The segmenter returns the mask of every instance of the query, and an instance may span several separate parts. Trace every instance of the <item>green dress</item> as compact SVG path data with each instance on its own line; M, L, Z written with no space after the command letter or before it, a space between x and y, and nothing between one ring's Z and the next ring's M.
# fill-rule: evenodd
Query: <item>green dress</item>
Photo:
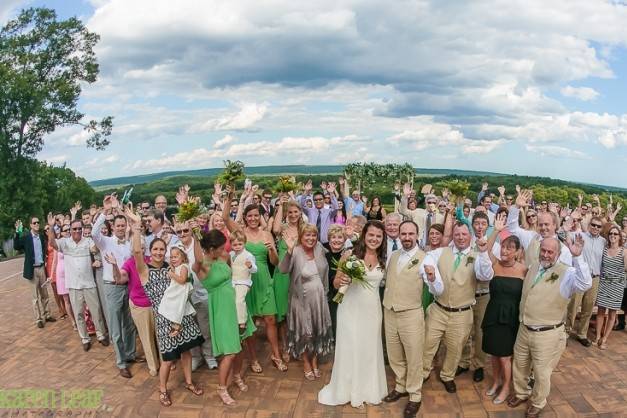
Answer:
M240 333L237 317L235 298L235 292L232 281L231 269L226 262L220 260L214 262L211 266L208 274L201 282L209 294L208 301L209 323L213 355L217 357L230 354L238 354L241 350L241 341L254 333L255 329L254 324L249 314L245 332Z
M247 305L253 316L277 315L277 309L272 280L268 265L268 250L263 242L247 242L245 247L249 252L255 256L257 267L257 273L252 274L252 286L246 297Z
M290 282L290 278L289 274L281 273L279 269L276 268L273 275L273 287L277 311L277 322L285 321L288 309L288 294ZM278 243L278 252L279 262L281 262L287 252L287 245L283 239L280 239Z

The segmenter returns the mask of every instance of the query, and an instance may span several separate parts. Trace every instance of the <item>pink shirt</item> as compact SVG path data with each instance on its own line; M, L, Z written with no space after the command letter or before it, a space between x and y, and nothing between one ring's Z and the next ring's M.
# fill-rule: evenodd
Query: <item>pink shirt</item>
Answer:
M142 307L151 307L151 303L145 293L140 279L134 257L132 257L123 264L122 269L127 272L129 280L128 285L129 298L135 306ZM151 257L145 257L146 264L148 263Z

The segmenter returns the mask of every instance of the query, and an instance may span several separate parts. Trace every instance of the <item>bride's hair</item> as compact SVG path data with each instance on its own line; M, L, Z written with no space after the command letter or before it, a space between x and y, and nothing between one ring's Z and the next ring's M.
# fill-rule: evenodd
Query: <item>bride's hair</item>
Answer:
M382 242L377 251L377 256L381 270L385 269L387 254L387 236L383 222L376 220L369 220L364 226L361 232L359 239L355 244L353 254L360 259L364 259L366 252L365 237L368 230L371 227L381 230L382 234Z

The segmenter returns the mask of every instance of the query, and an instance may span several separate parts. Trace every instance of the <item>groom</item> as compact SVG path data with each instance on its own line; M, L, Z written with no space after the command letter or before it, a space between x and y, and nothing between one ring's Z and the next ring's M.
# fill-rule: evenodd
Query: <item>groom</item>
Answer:
M390 365L395 375L396 387L384 398L384 402L394 402L402 397L409 396L409 400L404 410L404 418L414 418L421 404L422 370L422 362L424 335L424 318L422 306L422 292L423 282L419 275L419 266L424 261L425 253L418 248L417 243L419 230L417 224L410 220L401 223L399 229L399 236L402 248L392 253L387 266L386 281L383 301L384 311L384 323L387 351ZM434 281L426 283L431 287Z

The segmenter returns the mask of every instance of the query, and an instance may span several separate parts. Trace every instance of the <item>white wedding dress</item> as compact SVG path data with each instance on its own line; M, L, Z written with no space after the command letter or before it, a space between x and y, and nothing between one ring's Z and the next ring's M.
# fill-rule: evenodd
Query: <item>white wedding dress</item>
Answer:
M379 285L383 277L383 272L379 266L372 270L366 270L367 279L373 288L368 288L356 283L351 284L346 291L344 298L337 311L337 325L335 355L331 380L318 394L318 402L325 405L341 405L350 402L353 407L361 407L364 402L370 404L379 404L388 393L383 354L382 339L382 313L379 292Z

